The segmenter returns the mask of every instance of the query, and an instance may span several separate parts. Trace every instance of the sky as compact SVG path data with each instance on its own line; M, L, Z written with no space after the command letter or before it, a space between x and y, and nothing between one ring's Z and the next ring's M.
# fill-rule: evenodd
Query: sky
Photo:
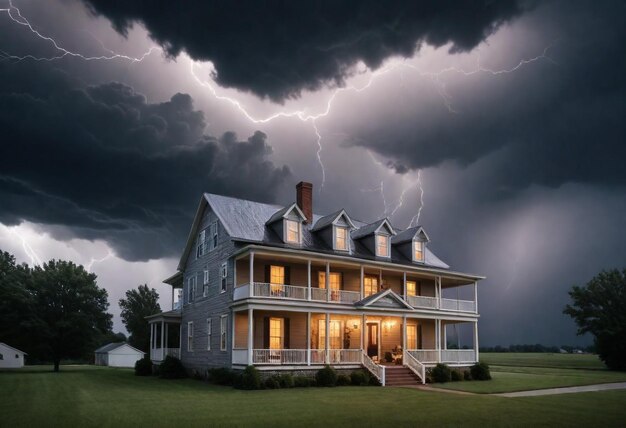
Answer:
M52 259L71 259L98 275L98 284L108 290L115 331L123 331L117 303L126 291L146 282L160 292L162 309L170 308L171 288L160 281L174 273L202 191L280 204L295 201L295 184L302 180L314 183L314 211L323 215L342 208L361 222L388 217L397 229L422 224L431 239L429 247L455 270L487 276L479 285L480 345L532 343L589 345L591 337L577 337L575 324L562 313L571 285L583 285L602 269L623 268L626 257L625 78L623 2L560 1L290 2L160 2L88 0L0 0L0 249L13 253L18 261L36 265Z

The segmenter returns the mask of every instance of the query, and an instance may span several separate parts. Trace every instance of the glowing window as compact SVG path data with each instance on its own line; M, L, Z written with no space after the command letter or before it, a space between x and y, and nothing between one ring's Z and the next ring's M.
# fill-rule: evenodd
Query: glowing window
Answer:
M341 273L335 272L330 272L329 281L329 286L330 290L336 291L341 289ZM320 270L318 279L319 281L319 288L326 288L326 276L325 272L321 271Z
M364 291L365 297L369 296L378 292L378 277L372 276L368 276L364 277Z
M342 339L343 339L342 334L341 321L337 320L330 320L329 325L329 349L342 349L343 347ZM318 349L325 349L326 324L324 318L319 321L319 332Z
M415 296L417 295L417 291L416 282L414 281L406 281L406 289L407 295L411 296Z
M382 257L389 257L389 237L384 235L377 235L376 238L376 255Z
M344 251L348 249L347 242L347 228L341 227L335 227L335 249L338 250L344 250Z
M286 241L290 243L300 243L300 223L296 221L292 220L285 220L287 233L286 234Z
M269 343L270 349L283 349L284 337L284 319L280 318L270 318L269 323Z
M409 349L407 350L417 349L417 326L415 325L410 325L410 324L406 326L406 330L407 340L406 349Z
M415 241L414 244L414 260L417 261L423 261L424 257L424 243L419 241Z

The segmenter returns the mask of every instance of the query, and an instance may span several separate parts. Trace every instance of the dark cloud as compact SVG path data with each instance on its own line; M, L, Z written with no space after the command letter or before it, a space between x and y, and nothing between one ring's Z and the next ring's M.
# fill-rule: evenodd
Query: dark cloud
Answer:
M568 182L588 183L597 185L622 186L626 184L626 169L622 166L626 153L626 126L624 120L624 100L626 96L626 64L624 60L622 41L626 39L626 29L622 21L626 8L625 3L609 2L601 6L587 2L553 2L541 8L525 22L528 34L539 35L549 44L552 36L558 38L546 53L551 58L537 61L509 74L478 73L468 77L450 73L442 78L451 97L453 113L446 109L439 94L429 98L420 93L423 102L407 105L400 91L404 88L395 88L376 112L377 120L364 120L362 115L354 114L359 123L349 124L354 130L348 144L366 147L390 158L389 166L401 173L414 169L438 166L446 162L453 162L463 167L488 158L482 173L487 185L476 193L487 192L492 195L508 195L534 184L556 187ZM512 56L504 51L499 59Z
M523 8L517 0L487 1L482 0L458 1L401 1L281 2L181 2L176 4L133 0L111 2L107 0L83 0L95 13L108 17L119 32L124 33L136 22L142 23L150 31L150 36L173 57L184 51L194 59L211 61L215 65L218 84L227 87L233 87L277 100L297 96L303 90L314 90L323 85L341 85L353 66L361 60L372 69L379 67L384 60L393 56L413 56L418 43L440 46L450 43L453 51L464 51L474 47L505 22L520 14Z
M164 103L151 103L131 88L120 83L109 83L96 86L77 86L62 73L42 73L47 86L33 84L30 91L19 83L39 75L29 66L3 65L0 72L5 77L0 85L0 127L3 131L0 151L0 222L7 224L23 220L68 227L74 235L90 239L106 238L123 257L130 260L154 258L178 254L185 238L197 203L202 192L206 191L272 202L276 192L290 175L288 167L276 167L270 160L271 149L264 133L257 132L245 141L239 141L234 133L226 133L218 138L205 134L205 121L203 113L194 109L192 97L179 93ZM16 68L21 69L23 80Z

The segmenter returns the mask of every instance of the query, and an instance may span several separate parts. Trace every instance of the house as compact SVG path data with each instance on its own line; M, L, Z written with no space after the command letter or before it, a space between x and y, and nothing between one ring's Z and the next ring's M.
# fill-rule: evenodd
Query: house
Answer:
M124 342L120 342L118 343L110 343L95 350L95 365L115 367L134 367L136 362L144 357L145 353L135 348Z
M0 369L9 368L20 368L24 366L24 356L28 354L18 349L12 347L4 343L0 342Z
M478 361L478 328L477 283L484 277L453 270L429 249L430 238L420 225L400 231L385 218L367 224L352 217L343 209L322 216L313 212L313 189L310 183L300 182L296 188L296 202L284 207L206 193L202 196L176 273L163 281L182 291L182 301L173 310L148 317L151 328L151 359L157 364L168 355L178 356L188 370L202 373L211 367L244 368L251 364L263 371L314 371L328 363L338 369L366 368L385 385L399 377L424 382L426 368L441 362L454 366L468 366ZM448 329L465 324L474 344L470 349L446 349ZM456 291L461 289L472 299L458 300Z

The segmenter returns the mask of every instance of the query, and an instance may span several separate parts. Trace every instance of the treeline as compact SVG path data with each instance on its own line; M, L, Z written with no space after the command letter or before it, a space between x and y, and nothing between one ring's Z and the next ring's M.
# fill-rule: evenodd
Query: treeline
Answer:
M570 353L577 351L581 351L587 353L595 353L596 351L594 345L582 346L573 346L569 345L553 346L547 346L539 344L522 344L518 345L510 345L507 347L498 345L493 347L479 347L480 352L493 352L504 353L508 352L523 353L559 353L563 351Z

